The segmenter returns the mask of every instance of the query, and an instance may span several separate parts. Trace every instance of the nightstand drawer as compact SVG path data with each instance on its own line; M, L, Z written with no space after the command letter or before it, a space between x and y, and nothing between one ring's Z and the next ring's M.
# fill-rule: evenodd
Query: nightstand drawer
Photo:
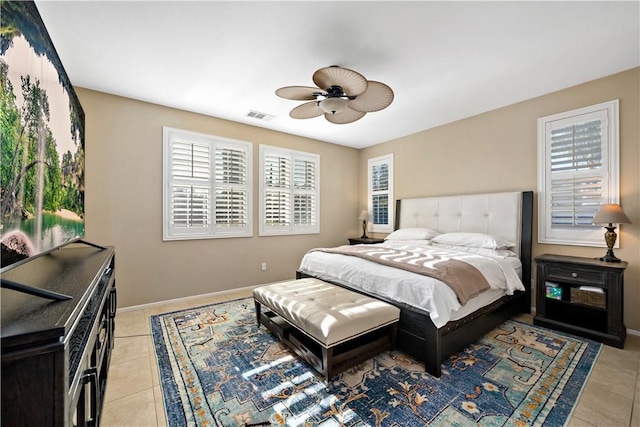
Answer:
M570 266L547 265L547 279L553 281L554 279L559 280L567 280L571 282L575 282L586 283L594 285L605 285L605 279L606 277L605 272L595 271L592 269L589 270L578 267Z

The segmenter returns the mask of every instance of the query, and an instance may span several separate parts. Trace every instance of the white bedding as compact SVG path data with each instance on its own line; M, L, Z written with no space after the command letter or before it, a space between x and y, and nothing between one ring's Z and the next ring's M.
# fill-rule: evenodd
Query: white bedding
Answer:
M300 271L327 280L336 280L343 284L415 307L428 312L435 326L440 328L448 322L462 317L498 299L505 294L512 295L514 290L525 290L517 272L521 266L520 259L513 257L504 258L484 256L432 246L426 241L388 241L379 245L413 252L426 253L434 250L438 254L466 261L474 266L484 274L492 288L469 300L463 307L459 302L454 291L448 286L437 279L386 266L356 257L314 251L306 254L301 261Z

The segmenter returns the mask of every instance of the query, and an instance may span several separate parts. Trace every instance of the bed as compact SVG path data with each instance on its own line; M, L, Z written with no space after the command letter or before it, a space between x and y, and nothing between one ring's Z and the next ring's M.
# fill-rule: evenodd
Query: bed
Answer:
M379 266L374 268L373 263L364 259L357 259L357 267L346 267L341 264L354 257L320 251L311 251L305 255L296 274L296 278L313 277L377 298L397 306L401 310L396 347L424 362L426 371L438 378L442 373L442 362L503 322L521 312L529 313L531 302L531 265L533 192L508 192L402 199L396 201L396 219L394 229L401 233L405 230L435 230L446 236L460 235L470 233L496 236L513 243L511 259L500 260L500 267L506 271L504 263L511 263L520 278L521 284L518 290L503 291L497 294L493 288L457 305L446 317L440 313L434 317L435 306L416 302L420 298L390 295L366 284L379 281L389 288L404 286L410 278L418 280L416 273L398 270L391 266ZM373 250L374 246L393 247L393 243L413 245L421 242L414 241L387 242L390 244L372 245L367 248ZM443 251L457 249L444 244L435 243L435 237L431 243ZM435 285L436 289L447 286L441 283ZM438 292L432 292L437 302Z

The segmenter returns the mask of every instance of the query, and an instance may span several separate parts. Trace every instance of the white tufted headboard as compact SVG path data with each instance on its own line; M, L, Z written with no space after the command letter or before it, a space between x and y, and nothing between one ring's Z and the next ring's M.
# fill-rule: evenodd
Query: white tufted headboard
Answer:
M521 246L523 234L523 198L527 195L532 199L532 192L503 192L495 193L403 199L396 202L396 228L419 227L429 228L444 232L477 232L495 235L516 243L514 250L520 255L522 251ZM531 237L529 232L529 246Z
M395 229L413 227L431 228L443 232L478 232L496 235L516 243L514 250L519 256L522 263L522 281L526 290L523 309L529 310L531 295L533 192L525 192L509 192L448 196L402 199L396 201Z

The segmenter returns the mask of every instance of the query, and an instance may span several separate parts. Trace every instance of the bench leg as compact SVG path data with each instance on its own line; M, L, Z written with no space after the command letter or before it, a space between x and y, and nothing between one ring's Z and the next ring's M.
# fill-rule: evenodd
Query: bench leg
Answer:
M395 345L397 337L398 324L397 322L393 324L390 334L390 349L388 350L392 351L395 349Z
M257 323L258 329L260 326L260 319L261 309L261 305L258 301L254 299L255 309Z
M333 376L334 367L333 366L333 347L326 348L322 347L322 353L324 369L325 379L327 385Z

